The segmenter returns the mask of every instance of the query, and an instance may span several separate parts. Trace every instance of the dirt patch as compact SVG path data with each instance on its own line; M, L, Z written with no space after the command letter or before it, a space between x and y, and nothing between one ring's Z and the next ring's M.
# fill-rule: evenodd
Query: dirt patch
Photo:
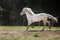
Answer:
M3 35L10 34L18 34L16 35L26 34L31 35L35 32L37 32L37 33L42 35L51 34L53 35L56 34L60 35L60 30L47 30L43 31L39 30L33 30L27 31L15 30L0 30L0 34L5 34Z
M37 30L31 30L28 32L37 32L45 34L45 33L48 34L46 33L56 34L60 34L60 30L43 30L45 31Z

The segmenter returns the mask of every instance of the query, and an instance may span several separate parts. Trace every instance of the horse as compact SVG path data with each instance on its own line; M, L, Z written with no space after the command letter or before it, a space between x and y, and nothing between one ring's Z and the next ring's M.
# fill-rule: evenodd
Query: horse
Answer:
M44 26L42 30L44 30L46 25L47 22L49 26L49 29L51 29L50 25L50 21L47 20L50 19L51 19L57 23L58 21L58 19L57 18L52 16L52 15L45 13L41 13L35 14L32 10L31 8L25 7L24 7L20 13L21 16L25 14L27 18L28 22L28 25L26 30L28 30L29 26L30 25L35 22L38 22L43 21L43 24Z

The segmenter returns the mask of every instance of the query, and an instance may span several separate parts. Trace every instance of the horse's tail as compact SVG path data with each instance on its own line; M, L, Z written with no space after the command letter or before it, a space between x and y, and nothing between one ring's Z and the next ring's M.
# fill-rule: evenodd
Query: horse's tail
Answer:
M58 23L58 19L57 18L52 16L53 15L48 14L49 18L50 19L51 19L57 23Z

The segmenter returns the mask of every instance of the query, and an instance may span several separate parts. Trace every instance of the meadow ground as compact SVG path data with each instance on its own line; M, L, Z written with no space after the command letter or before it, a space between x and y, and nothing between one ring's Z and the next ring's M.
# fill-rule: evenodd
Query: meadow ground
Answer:
M29 31L26 31L26 26L0 26L0 40L60 40L60 27L52 27L51 31L47 26L45 30L46 31L42 31L40 30L44 27L40 26L42 27L38 26L35 26L35 28L29 28Z

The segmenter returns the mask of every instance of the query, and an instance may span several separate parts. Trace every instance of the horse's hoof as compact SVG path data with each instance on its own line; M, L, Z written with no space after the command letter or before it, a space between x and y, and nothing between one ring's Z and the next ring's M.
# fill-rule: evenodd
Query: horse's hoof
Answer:
M25 30L28 31L28 29Z

